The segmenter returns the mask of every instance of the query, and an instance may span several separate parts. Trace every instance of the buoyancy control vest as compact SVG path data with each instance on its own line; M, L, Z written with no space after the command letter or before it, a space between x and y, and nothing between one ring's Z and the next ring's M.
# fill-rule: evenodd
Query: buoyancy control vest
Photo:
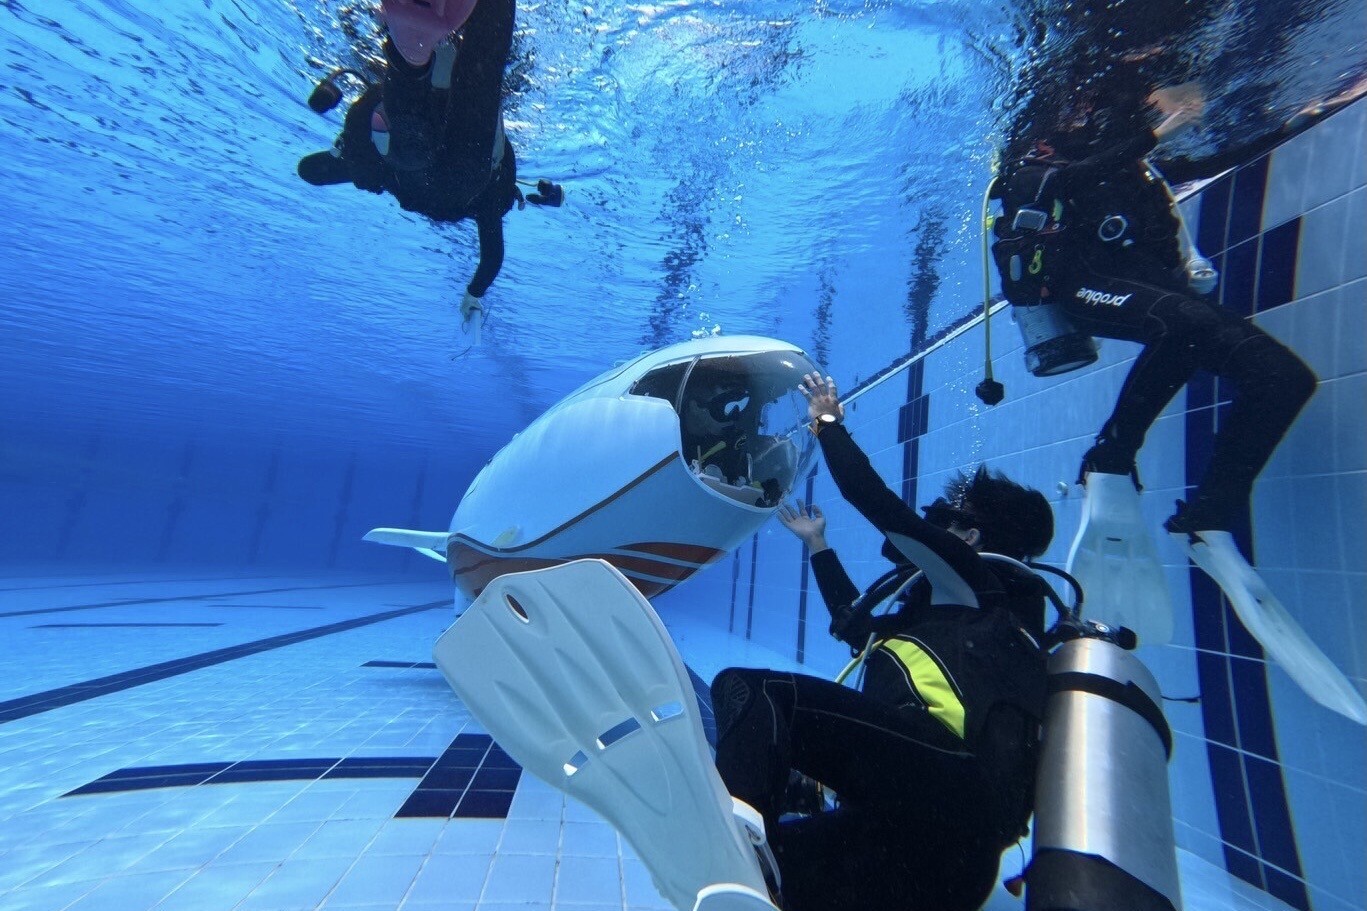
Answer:
M1004 214L994 222L994 257L1002 274L1003 292L1012 303L1035 302L1050 297L1073 257L1080 255L1114 257L1128 251L1141 252L1166 270L1181 266L1180 225L1162 175L1142 158L1107 169L1078 164L1053 156L1027 157L1007 168L994 184L991 197L1000 200Z
M1098 348L1094 338L1079 332L1054 299L1056 290L1079 253L1078 239L1084 230L1072 213L1065 185L1069 162L1051 157L1024 158L994 181L988 196L1001 202L1003 213L993 223L992 255L999 273L1003 295L1013 306L1013 317L1021 330L1027 369L1036 376L1053 376L1086 366L1098 360Z
M1070 214L1063 191L1063 174L1068 165L1068 161L1052 158L1028 158L1015 163L994 181L988 197L1001 202L1002 213L993 223L992 254L1001 277L1003 294L1013 305L1034 304L1051 297L1056 278L1067 265L1073 232L1065 217Z

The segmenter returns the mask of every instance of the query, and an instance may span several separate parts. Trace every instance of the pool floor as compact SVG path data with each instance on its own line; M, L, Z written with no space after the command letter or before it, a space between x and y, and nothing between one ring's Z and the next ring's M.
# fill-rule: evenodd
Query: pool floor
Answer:
M431 644L454 618L447 583L346 576L302 577L200 573L51 573L39 568L0 582L0 908L10 911L119 908L123 911L281 911L327 909L646 911L668 908L632 851L595 813L520 770L470 717L431 663ZM690 621L665 616L687 662L703 681L731 663L796 668L791 660ZM1278 909L1288 907L1192 855L1179 851L1186 909ZM988 911L1019 909L1024 905L998 886ZM1015 849L1003 856L1002 877L1018 872L1023 854Z

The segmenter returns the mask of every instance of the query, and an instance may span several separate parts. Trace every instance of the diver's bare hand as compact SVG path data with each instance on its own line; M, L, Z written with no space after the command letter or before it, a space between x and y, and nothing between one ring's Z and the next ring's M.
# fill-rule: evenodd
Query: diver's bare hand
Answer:
M842 421L844 416L843 407L839 401L837 389L834 381L829 375L823 379L818 373L811 373L804 376L798 388L807 397L809 417L814 420L823 414L834 414L838 421Z
M826 519L819 507L814 504L807 506L801 500L797 500L794 505L784 504L776 511L780 522L805 544L812 554L829 548L824 537Z

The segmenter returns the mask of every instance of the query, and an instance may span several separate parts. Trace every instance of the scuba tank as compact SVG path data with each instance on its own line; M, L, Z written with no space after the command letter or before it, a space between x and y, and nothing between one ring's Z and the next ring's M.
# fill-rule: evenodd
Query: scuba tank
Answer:
M1013 320L1019 327L1023 342L1026 367L1033 376L1040 377L1055 376L1085 367L1097 361L1099 346L1094 338L1079 331L1059 304L1042 298L1038 303L1014 304L1011 311Z
M1128 651L1136 643L1132 632L1078 619L1076 613L1057 627L1055 636L1064 640L1051 655L1042 754L1036 781L1033 856L1026 873L1026 911L1179 911L1181 903L1167 766L1172 746L1171 733L1160 707L1161 694L1151 672Z

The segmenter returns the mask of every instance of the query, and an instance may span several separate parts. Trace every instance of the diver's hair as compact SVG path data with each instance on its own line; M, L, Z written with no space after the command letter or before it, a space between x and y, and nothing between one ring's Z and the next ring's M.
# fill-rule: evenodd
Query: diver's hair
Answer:
M1017 559L1037 558L1046 551L1054 535L1054 519L1051 507L1041 492L1012 481L999 471L991 471L983 464L974 471L961 471L945 484L945 498L975 516L971 524L982 533L982 549Z

